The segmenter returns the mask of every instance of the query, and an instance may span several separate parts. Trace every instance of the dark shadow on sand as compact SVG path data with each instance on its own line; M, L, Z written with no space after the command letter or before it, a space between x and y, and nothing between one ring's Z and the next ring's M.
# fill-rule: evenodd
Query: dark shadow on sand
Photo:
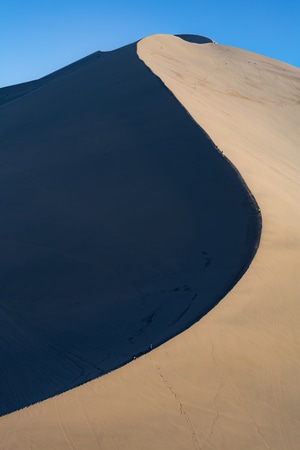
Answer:
M178 34L177 37L179 37L184 40L191 43L202 44L213 43L213 41L209 38L198 35L190 34Z

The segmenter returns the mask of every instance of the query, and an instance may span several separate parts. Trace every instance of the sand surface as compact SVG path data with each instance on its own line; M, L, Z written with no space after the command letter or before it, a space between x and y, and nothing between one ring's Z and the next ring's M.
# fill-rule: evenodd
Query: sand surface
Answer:
M160 35L143 39L138 46L138 55L160 78L239 170L261 207L263 222L262 238L258 252L247 272L235 287L209 314L183 333L129 365L78 388L0 419L0 448L39 448L167 449L298 449L300 440L300 381L299 286L299 132L299 98L300 74L297 68L238 49L212 44L200 45L186 42L177 37Z

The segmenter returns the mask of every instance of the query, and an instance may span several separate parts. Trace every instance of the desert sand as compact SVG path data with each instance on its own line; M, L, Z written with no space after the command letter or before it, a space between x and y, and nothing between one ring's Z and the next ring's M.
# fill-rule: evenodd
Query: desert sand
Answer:
M300 375L299 326L299 202L299 99L300 69L249 52L212 43L198 45L173 36L160 35L144 39L138 43L138 55L173 93L190 114L238 169L257 201L262 211L263 227L259 249L247 272L222 301L197 323L164 344L120 369L61 395L0 418L0 448L32 448L177 449L297 449L300 441L299 382Z

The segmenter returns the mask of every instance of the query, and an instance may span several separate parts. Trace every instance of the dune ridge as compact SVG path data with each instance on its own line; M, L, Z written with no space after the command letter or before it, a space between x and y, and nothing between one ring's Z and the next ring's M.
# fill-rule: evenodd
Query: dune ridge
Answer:
M95 59L102 56L103 52L97 51L92 54L66 66L51 73L39 79L23 83L17 84L19 85L8 86L0 89L0 105L3 105L31 92L32 91L41 87L48 84L52 80L54 80L78 69L81 69L88 64L95 62Z
M0 428L3 448L57 448L190 449L297 449L300 441L299 392L298 385L300 365L299 342L299 213L299 69L243 50L213 44L197 45L172 36L159 35L144 39L138 45L138 54L172 91L189 112L239 170L261 207L264 225L259 249L249 269L237 285L214 309L195 325L157 349L119 370L76 389L0 419Z

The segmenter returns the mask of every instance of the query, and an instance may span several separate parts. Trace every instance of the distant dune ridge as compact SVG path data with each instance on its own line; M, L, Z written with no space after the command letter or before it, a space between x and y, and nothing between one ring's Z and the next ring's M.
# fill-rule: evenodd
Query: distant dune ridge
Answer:
M155 35L113 52L95 54L39 81L0 90L1 212L0 357L1 415L50 396L46 401L0 418L0 448L210 449L297 449L300 441L298 380L300 376L299 301L299 105L300 69L242 50L223 46L203 37ZM61 395L52 396L116 368L142 353L147 353L130 364ZM259 242L262 209L263 227L260 248L248 269ZM150 342L155 349L148 353Z

